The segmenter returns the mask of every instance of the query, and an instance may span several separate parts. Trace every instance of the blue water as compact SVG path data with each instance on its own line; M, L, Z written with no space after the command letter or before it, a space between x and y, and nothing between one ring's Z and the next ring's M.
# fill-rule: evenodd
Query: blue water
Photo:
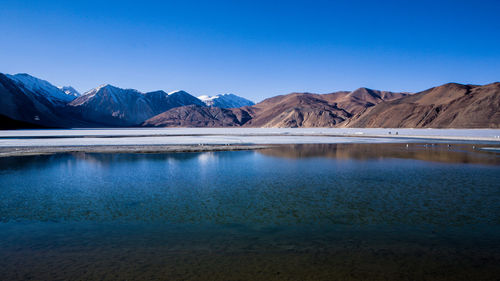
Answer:
M500 194L500 159L497 153L475 150L466 144L453 147L414 145L409 149L400 144L284 146L265 150L220 152L157 154L87 154L83 153L18 157L0 159L0 265L6 270L0 271L0 280L22 280L32 278L36 280L70 279L137 280L151 279L166 280L256 280L330 280L334 278L346 280L402 280L449 280L473 279L492 280L500 276Z

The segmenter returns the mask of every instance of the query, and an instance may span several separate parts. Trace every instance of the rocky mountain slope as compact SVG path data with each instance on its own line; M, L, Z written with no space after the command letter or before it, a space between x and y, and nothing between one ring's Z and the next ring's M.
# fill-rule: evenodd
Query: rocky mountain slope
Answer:
M384 102L359 113L343 125L347 127L374 127L403 128L500 128L500 82L482 86L451 83L429 89L400 99Z
M226 119L222 123L214 121L214 115L202 114L194 115L182 122L168 122L168 118L175 120L181 118L178 114L189 109L172 111L162 115L161 123L154 124L160 119L151 119L147 121L147 126L174 126L195 127L204 124L218 124L213 126L275 127L338 127L433 128L500 128L500 83L494 83L482 86L450 83L414 94L381 91L364 88L360 88L351 92L344 91L327 94L295 93L270 98L252 106L240 107L237 113L245 117L236 119ZM191 108L188 110L200 110Z
M114 127L137 126L172 127L338 127L474 128L500 128L500 82L484 85L466 85L451 83L429 89L415 94L381 91L363 88L352 91L343 91L326 94L296 93L269 98L257 104L235 107L236 103L251 104L248 100L232 95L221 95L199 99L184 91L176 91L169 93L158 91L143 93L133 89L123 89L106 84L80 95L73 87L57 87L44 80L25 74L8 75L0 73L0 119L3 123L2 128L61 127Z
M21 74L11 75L7 74L6 76L14 82L24 92L29 95L33 94L39 97L43 98L52 103L56 105L59 104L64 104L73 100L76 97L72 94L68 94L64 91L48 82L44 80L37 78L25 73L19 73Z
M173 109L146 121L144 126L166 126L189 127L212 126L279 127L333 127L338 126L356 114L383 101L396 99L408 95L404 93L396 93L373 90L365 88L361 88L351 92L337 92L329 94L294 93L270 98L252 106L246 106L236 109L221 111L212 111L217 114L208 114L209 110L198 107L179 108Z
M342 91L329 94L322 95L322 98L330 103L334 103L338 106L344 109L353 115L357 114L362 111L366 109L382 102L387 101L398 99L409 95L409 93L394 92L384 91L375 90L362 87L355 90L351 92Z
M149 117L162 113L170 109L182 106L189 105L195 105L204 106L204 103L197 98L184 91L181 90L168 93L160 90L160 91L149 92L145 94L146 98L149 101L153 115Z
M129 89L123 89L110 85L106 84L91 90L69 103L70 110L76 114L81 119L91 122L100 123L111 126L131 126L139 124L150 116L154 115L145 96L137 90Z
M71 101L74 97L65 93L56 87L46 81L34 77L27 74L7 75L0 73L0 114L3 116L4 128L9 122L10 126L18 126L23 128L30 127L68 127L74 124L82 125L81 123L70 118L66 118L62 112L67 103Z
M123 89L110 85L103 85L92 90L77 98L68 104L69 111L85 121L102 124L109 126L136 126L142 123L146 120L156 115L176 107L193 104L198 105L203 105L203 103L195 97L183 91L178 91L167 94L166 92L162 91L149 92L144 94L134 89Z
M294 93L288 95L278 96L264 100L254 106L245 108L253 118L244 125L251 127L333 127L338 126L356 114L383 101L395 99L408 95L405 93L396 93L373 90L365 88L361 88L351 92L342 91L329 94Z
M236 108L229 109L217 107L210 107L195 105L188 105L190 106L185 106L174 108L163 113L155 116L149 119L142 124L143 126L152 127L227 127L240 126L247 122L251 118L246 111Z

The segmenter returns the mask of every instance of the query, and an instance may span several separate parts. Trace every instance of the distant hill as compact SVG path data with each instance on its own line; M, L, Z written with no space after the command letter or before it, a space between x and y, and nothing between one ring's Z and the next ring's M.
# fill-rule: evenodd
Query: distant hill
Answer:
M249 100L239 96L232 94L220 94L222 95L210 96L199 96L198 98L202 101L208 106L218 107L225 108L237 108L245 106L251 106L255 104L255 103Z

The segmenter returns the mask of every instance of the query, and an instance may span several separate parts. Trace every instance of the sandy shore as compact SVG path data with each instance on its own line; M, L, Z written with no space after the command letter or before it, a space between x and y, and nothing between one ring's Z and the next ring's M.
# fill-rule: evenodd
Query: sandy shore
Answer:
M352 143L399 143L466 142L500 144L500 130L496 129L361 129L323 128L153 128L122 128L118 129L85 129L41 130L20 130L0 131L0 157L10 156L47 154L72 152L107 153L148 153L191 152L254 149L266 147L270 145L291 144L329 144Z
M216 142L220 144L238 144L245 143L262 144L270 141L274 143L294 143L302 140L308 143L315 138L321 142L321 138L366 138L405 139L409 138L418 139L459 140L484 141L495 141L500 142L500 129L413 129L399 128L395 129L385 128L103 128L101 129L56 129L34 130L8 130L0 131L0 146L22 146L23 139L32 141L41 140L45 142L50 139L53 144L57 146L56 140L63 143L62 139L72 139L78 143L73 145L86 145L85 139L99 139L102 143L104 139L113 139L111 145L124 141L130 140L135 141L140 140L142 144L192 144ZM29 144L34 147L37 144ZM47 145L43 143L41 147ZM94 145L98 144L88 143Z
M39 155L47 155L59 153L72 153L76 152L93 153L165 153L188 152L228 151L244 150L248 150L268 148L270 146L258 145L158 145L146 146L142 145L130 146L108 146L59 146L29 147L4 147L0 148L0 157L22 156Z

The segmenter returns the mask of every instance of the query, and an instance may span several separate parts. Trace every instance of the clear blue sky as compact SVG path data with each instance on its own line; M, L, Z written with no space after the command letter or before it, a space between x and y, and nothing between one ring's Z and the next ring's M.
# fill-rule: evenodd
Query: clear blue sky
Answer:
M25 72L47 80L57 85L71 85L83 92L104 83L143 91L183 89L195 95L231 92L257 101L270 96L297 91L324 93L339 90L350 90L363 86L377 89L399 91L417 91L448 82L484 84L500 80L500 1L437 1L170 1L42 1L2 0L0 7L0 72L7 73Z

